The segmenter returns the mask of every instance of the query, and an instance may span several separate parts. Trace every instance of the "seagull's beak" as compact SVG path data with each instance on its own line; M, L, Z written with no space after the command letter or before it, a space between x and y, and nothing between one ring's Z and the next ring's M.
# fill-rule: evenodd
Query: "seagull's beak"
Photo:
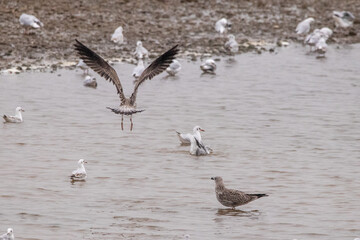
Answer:
M211 177L211 180L215 180L215 177Z
M24 111L26 110L22 109L19 111L26 112Z
M205 130L200 128L199 130L204 132Z
M86 161L84 161L84 163L89 163Z

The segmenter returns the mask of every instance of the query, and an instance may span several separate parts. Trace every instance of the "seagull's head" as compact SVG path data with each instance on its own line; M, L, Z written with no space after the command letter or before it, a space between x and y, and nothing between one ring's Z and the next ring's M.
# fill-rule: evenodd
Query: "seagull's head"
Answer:
M205 64L210 65L214 67L216 67L216 64L214 60L213 59L209 59L207 60L206 60Z
M22 107L17 107L16 110L16 112L24 112L24 108L23 110Z
M307 22L310 23L314 21L315 21L314 18L311 17L307 19Z
M84 159L80 159L78 162L79 165L86 163L87 163Z
M85 78L86 82L87 81L91 80L91 76L87 75Z
M235 36L233 34L229 34L228 37L229 40L235 40Z
M354 21L355 17L349 12L348 11L344 11L343 13L342 11L342 18L350 22Z
M201 131L203 132L206 131L199 126L195 126L193 129L193 133L194 133Z
M137 41L137 45L138 47L142 47L142 42L141 41Z
M8 228L7 231L7 235L12 235L13 233L13 229L12 228Z
M228 22L226 18L223 18L219 20L219 23L221 23L221 25L226 26Z
M221 177L217 176L215 177L211 177L211 180L214 180L216 184L217 183L222 183L223 181L223 179Z

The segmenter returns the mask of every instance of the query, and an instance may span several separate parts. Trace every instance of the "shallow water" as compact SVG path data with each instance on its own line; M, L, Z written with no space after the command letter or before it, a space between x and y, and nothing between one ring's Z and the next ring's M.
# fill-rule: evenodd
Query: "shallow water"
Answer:
M138 106L147 110L134 116L134 132L129 131L130 124L127 117L124 121L125 131L121 131L119 115L112 114L105 106L115 107L119 103L115 88L98 76L98 89L82 87L81 71L60 70L55 73L25 73L13 76L0 76L0 108L2 113L12 114L17 105L25 109L23 124L3 124L0 128L0 190L0 231L5 232L7 227L13 227L16 239L183 239L186 233L193 239L351 239L359 236L360 180L358 176L360 167L360 116L359 112L360 88L358 58L360 54L360 45L330 49L325 59L316 59L300 45L282 49L276 54L241 54L233 62L224 57L218 64L217 75L201 75L198 62L181 61L183 70L176 78L167 78L165 73L146 83L139 89ZM215 199L213 176L222 176L227 187L255 193L269 193L269 197L257 200L234 211L225 208ZM215 150L213 155L202 157L189 156L188 147L180 146L174 130L189 133L196 124L207 130L203 135L204 142ZM115 64L127 96L131 93L133 65ZM87 160L87 182L70 183L69 176L80 158Z

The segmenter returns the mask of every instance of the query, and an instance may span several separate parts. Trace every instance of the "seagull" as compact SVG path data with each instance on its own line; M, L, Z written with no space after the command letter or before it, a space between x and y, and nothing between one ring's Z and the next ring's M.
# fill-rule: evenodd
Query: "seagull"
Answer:
M227 19L223 18L219 20L218 20L215 25L215 30L221 34L225 33L228 30L226 29L231 27L231 24Z
M20 17L19 20L19 21L22 26L35 28L39 28L44 26L42 22L37 18L35 16L23 13ZM27 34L27 30L26 28L26 32Z
M78 168L72 172L72 175L70 177L72 181L83 181L87 178L87 174L84 165L84 163L88 163L87 162L83 160L85 159L80 159L78 162Z
M201 70L205 73L209 73L214 74L216 69L216 64L214 60L212 59L208 59L204 62L206 63L201 64L200 69L201 67Z
M211 180L215 180L215 191L217 199L221 204L227 207L231 207L233 209L238 206L246 204L259 198L269 196L266 194L249 194L236 190L231 189L227 189L224 185L223 180L221 177L212 177Z
M325 57L325 54L327 50L328 44L327 46L326 39L322 37L322 38L319 39L319 40L315 46L315 52L319 53L320 54L316 57L319 58Z
M351 13L347 11L343 11L341 12L337 11L333 11L333 17L335 21L335 25L338 27L347 28L352 26L355 19L354 15Z
M175 59L174 59L168 68L166 68L166 71L169 75L174 76L181 70L181 66L180 62Z
M198 140L196 136L192 135L190 137L191 146L190 144L190 154L193 155L200 156L204 155L208 155L208 154L212 153L212 149L211 148L206 146L199 140Z
M199 126L195 126L193 129L193 134L189 133L185 134L181 134L181 133L176 131L176 132L181 143L186 145L190 145L191 143L191 136L195 136L201 143L202 139L200 131L204 132L205 130L203 129Z
M121 26L117 28L112 35L111 40L112 41L115 43L121 44L124 43L123 29Z
M7 231L8 232L0 236L0 240L14 240L13 228L12 230L12 228L8 228Z
M21 108L23 107L17 107L15 110L15 116L11 116L3 115L3 117L5 121L5 122L12 123L19 123L23 122L23 120L21 112L26 112Z
M145 48L143 46L141 41L137 41L137 46L135 51L134 54L138 59L148 58L148 50Z
M314 18L308 18L304 20L297 25L296 29L296 33L299 34L299 35L308 33L310 30L310 25L314 20Z
M229 34L228 36L228 40L225 44L225 48L232 53L234 53L238 52L239 48L239 45L235 39L235 36L233 34Z
M84 81L83 84L84 86L89 87L96 88L97 86L97 82L95 77L92 77L88 75L89 76L86 76Z
M320 29L320 31L326 39L326 40L332 36L333 32L330 28L324 27Z
M320 31L322 30L316 29L311 33L312 34L307 35L304 41L305 44L311 46L311 47L316 45L320 38L324 36L326 36Z
M136 78L136 79L139 78L145 69L144 64L142 59L139 59L138 62L137 66L134 68L132 76Z
M115 86L120 99L120 104L119 108L113 108L107 107L112 111L117 114L121 114L122 118L121 123L121 127L123 131L123 115L130 115L130 119L131 125L130 130L132 131L133 126L132 119L132 114L143 111L145 110L136 110L136 98L138 89L141 84L148 79L151 79L165 70L170 64L175 57L179 50L177 45L176 45L153 61L143 72L135 84L133 92L130 98L125 97L121 83L115 70L102 58L94 52L77 40L76 39L75 48L76 50L85 63L96 72L107 80L113 83Z
M84 71L83 75L84 74L88 74L89 70L89 68L84 62L81 58L76 66L77 67Z

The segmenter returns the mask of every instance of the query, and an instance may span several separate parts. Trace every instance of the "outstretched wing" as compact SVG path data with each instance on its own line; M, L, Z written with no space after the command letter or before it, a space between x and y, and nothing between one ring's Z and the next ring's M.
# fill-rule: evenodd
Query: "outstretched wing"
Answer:
M126 103L125 102L125 96L123 92L122 86L115 70L102 58L97 54L77 40L75 39L76 43L74 44L75 48L75 49L80 57L86 64L88 66L96 72L107 80L113 83L115 86L119 95L122 104Z
M132 105L135 104L138 87L147 79L151 79L165 70L171 63L174 58L175 60L175 55L179 52L178 45L176 45L153 61L143 72L137 81L135 85L134 90L130 98L130 102Z

